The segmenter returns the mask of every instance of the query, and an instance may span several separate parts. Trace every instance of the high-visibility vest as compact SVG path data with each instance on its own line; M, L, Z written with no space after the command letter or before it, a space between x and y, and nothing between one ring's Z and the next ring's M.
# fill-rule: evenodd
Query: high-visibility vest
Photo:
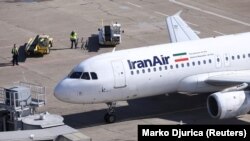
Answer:
M75 40L77 39L77 34L75 33L72 35L70 35L70 39Z
M17 48L13 48L12 50L12 54L17 55L18 55L18 49Z

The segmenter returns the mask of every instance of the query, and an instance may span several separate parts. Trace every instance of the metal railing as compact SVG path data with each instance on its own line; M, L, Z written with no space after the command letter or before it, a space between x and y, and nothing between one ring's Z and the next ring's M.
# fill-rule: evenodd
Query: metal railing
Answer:
M34 104L32 105L38 107L42 106L46 104L46 89L45 87L38 84L36 84L25 82L19 82L15 84L17 85L15 86L20 86L30 88L31 92L31 94L32 102L30 103Z
M5 88L0 87L0 104L5 104Z

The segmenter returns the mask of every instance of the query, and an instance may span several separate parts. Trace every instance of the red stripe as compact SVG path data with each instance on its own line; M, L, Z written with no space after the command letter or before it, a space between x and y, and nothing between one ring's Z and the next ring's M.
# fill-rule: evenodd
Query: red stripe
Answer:
M188 61L190 59L186 58L182 58L180 59L176 59L175 62Z

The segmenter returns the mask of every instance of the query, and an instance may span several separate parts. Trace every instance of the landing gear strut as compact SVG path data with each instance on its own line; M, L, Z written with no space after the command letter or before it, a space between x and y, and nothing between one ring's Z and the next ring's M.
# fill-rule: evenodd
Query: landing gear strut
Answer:
M106 123L114 123L116 120L116 116L114 115L115 109L114 109L116 105L116 102L109 102L108 104L107 102L108 108L106 115L105 113L104 119Z

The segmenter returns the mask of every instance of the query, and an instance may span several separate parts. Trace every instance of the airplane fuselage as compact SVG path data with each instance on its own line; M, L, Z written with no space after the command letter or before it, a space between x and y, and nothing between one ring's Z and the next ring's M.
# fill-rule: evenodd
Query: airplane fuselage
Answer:
M157 95L176 92L214 92L222 89L225 87L209 85L201 80L211 76L215 76L219 74L230 74L239 71L250 71L250 33L238 34L197 40L177 43L159 45L119 51L111 53L107 53L90 58L80 63L73 69L71 74L60 82L55 89L55 96L62 101L73 103L94 103L109 102L132 99ZM79 72L79 77L70 78L73 72ZM82 79L83 73L90 76ZM197 74L201 76L196 78ZM192 80L197 79L196 82Z

